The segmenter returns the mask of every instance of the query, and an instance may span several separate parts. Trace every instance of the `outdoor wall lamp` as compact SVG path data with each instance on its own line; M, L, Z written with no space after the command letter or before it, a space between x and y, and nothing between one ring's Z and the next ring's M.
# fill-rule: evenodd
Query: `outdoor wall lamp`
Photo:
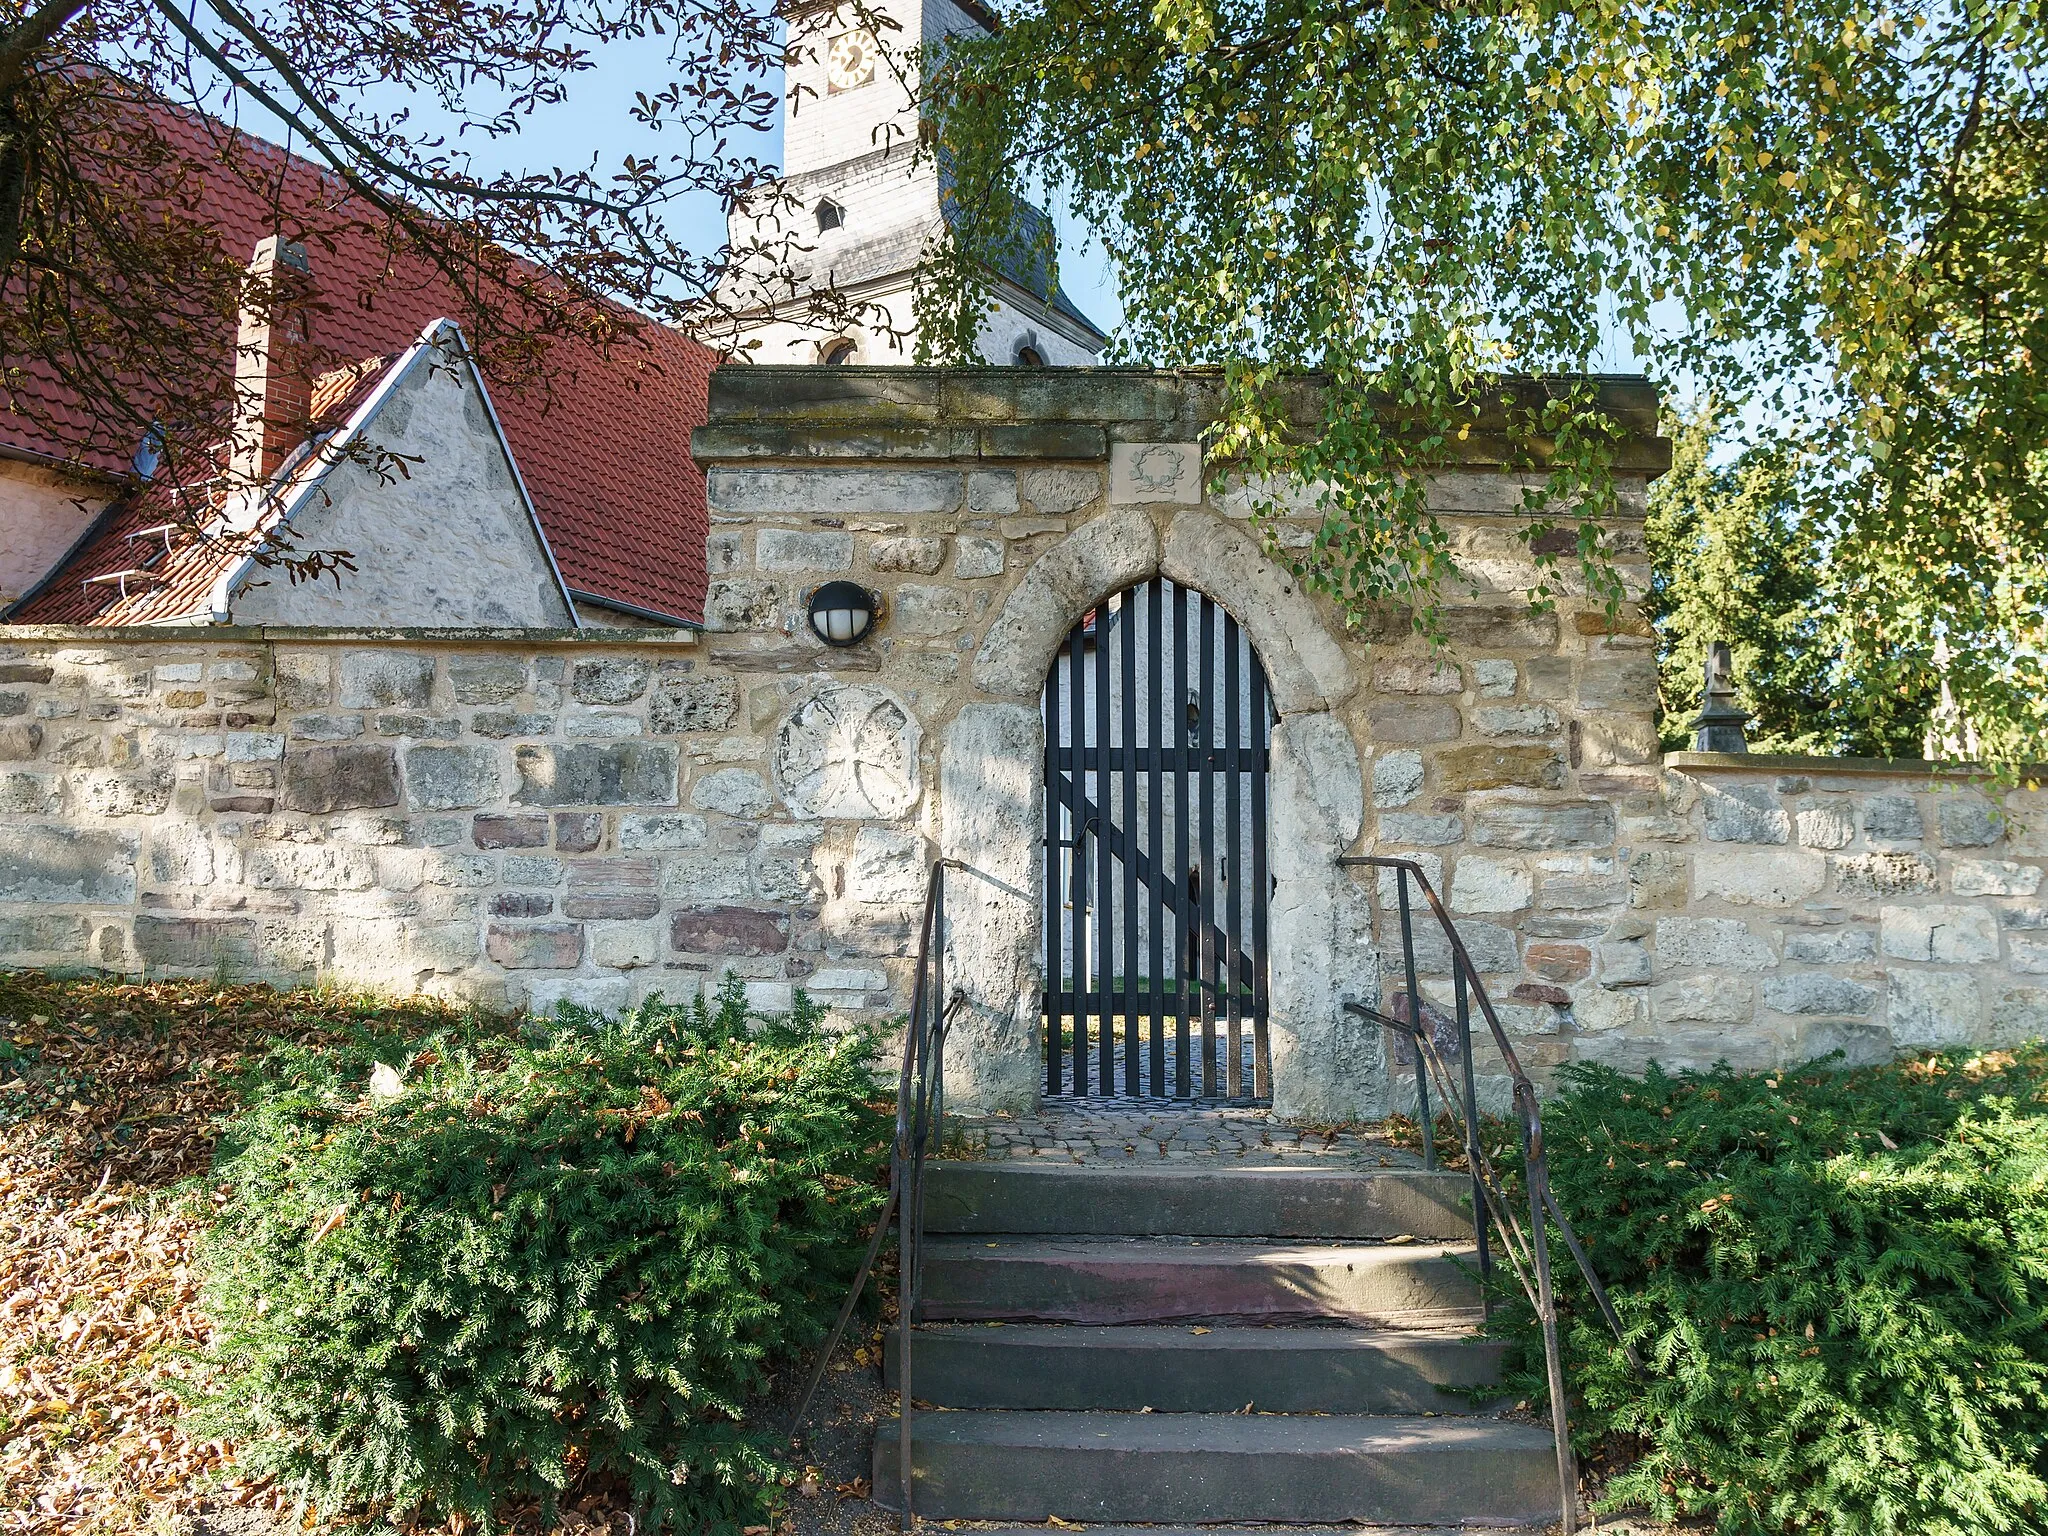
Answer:
M808 620L815 634L827 645L839 648L853 646L868 635L878 615L880 604L878 596L854 582L840 580L824 584L811 594L808 606Z

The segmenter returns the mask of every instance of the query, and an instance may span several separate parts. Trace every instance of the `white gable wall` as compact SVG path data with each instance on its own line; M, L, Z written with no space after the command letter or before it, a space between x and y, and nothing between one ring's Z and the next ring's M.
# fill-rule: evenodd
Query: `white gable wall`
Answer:
M54 468L0 457L0 608L17 600L38 583L69 552L107 503L103 487L75 479Z
M404 475L352 459L336 465L291 517L294 541L301 550L348 550L357 570L296 587L282 570L256 570L230 600L236 624L574 627L575 621L528 511L473 370L449 349L437 347L413 364L385 395L359 434L365 442L406 458Z

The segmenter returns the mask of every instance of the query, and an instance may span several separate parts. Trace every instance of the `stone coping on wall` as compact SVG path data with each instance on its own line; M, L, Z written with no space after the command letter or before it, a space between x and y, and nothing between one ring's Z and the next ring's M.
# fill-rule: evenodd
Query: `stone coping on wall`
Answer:
M1663 754L1665 767L1686 772L1713 771L1784 775L1812 775L1973 780L1997 778L1997 770L1983 764L1922 759L1846 757L1793 754L1743 754L1680 751ZM2013 771L2022 783L2048 780L2048 765L2022 765Z
M1217 370L1059 369L775 366L759 364L721 368L711 378L707 423L692 435L693 453L700 461L857 459L871 461L986 459L1100 461L1114 442L1185 442L1198 440L1219 415L1223 380ZM1555 379L1511 378L1474 414L1473 429L1455 446L1458 465L1506 465L1516 461L1500 399L1512 397L1518 408L1534 406L1568 385L1592 384L1601 407L1628 430L1615 467L1627 473L1659 475L1671 467L1670 443L1658 434L1658 402L1655 388L1640 376L1590 375ZM1305 375L1289 384L1291 420L1308 427L1319 421L1316 376Z
M598 628L393 626L376 628L266 625L148 626L0 625L0 647L10 643L175 644L185 641L204 643L375 645L388 644L466 645L515 643L535 646L690 647L698 644L698 630L639 627Z

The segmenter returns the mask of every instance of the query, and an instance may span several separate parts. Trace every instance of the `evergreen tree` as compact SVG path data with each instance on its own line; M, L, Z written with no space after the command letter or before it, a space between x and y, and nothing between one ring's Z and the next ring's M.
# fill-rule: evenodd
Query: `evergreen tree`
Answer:
M1659 632L1662 735L1668 749L1690 746L1689 721L1700 705L1705 649L1716 639L1730 643L1741 700L1753 712L1747 735L1756 750L1844 755L1915 755L1934 700L1922 666L1908 666L1879 632L1859 632L1844 623L1843 569L1834 556L1834 537L1804 493L1809 467L1798 445L1769 439L1730 455L1716 453L1726 414L1712 403L1682 413L1669 427L1674 445L1674 468L1652 488L1646 534L1654 575L1643 606Z

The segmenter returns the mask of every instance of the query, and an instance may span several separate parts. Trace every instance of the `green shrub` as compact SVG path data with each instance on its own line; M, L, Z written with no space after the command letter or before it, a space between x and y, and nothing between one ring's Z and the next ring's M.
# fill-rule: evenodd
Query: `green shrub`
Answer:
M1552 1247L1569 1313L1566 1345L1576 1437L1582 1449L1640 1456L1608 1483L1609 1507L1712 1516L1723 1534L1816 1530L1843 1536L2040 1532L2048 1504L2048 1089L2048 1052L2037 1046L1975 1058L1939 1057L1857 1072L1651 1074L1638 1083L1601 1068L1575 1067L1545 1113L1554 1184L1647 1366L1647 1380L1635 1380L1560 1245ZM1515 1387L1542 1402L1540 1343L1524 1302L1507 1317Z
M371 1039L341 1050L278 1052L230 1132L214 1181L227 1198L204 1256L217 1366L202 1408L209 1431L243 1442L242 1462L323 1508L492 1523L509 1506L537 1499L548 1509L570 1485L628 1490L645 1523L716 1533L758 1521L777 1469L747 1411L776 1367L819 1340L852 1275L863 1230L877 1211L888 1124L874 1106L869 1039L824 1035L809 1004L750 1033L739 983L730 983L716 1010L649 1005L611 1024L584 1016L558 1022L540 1043L438 1038L399 1051ZM380 1096L369 1086L378 1059L406 1069L402 1092Z

